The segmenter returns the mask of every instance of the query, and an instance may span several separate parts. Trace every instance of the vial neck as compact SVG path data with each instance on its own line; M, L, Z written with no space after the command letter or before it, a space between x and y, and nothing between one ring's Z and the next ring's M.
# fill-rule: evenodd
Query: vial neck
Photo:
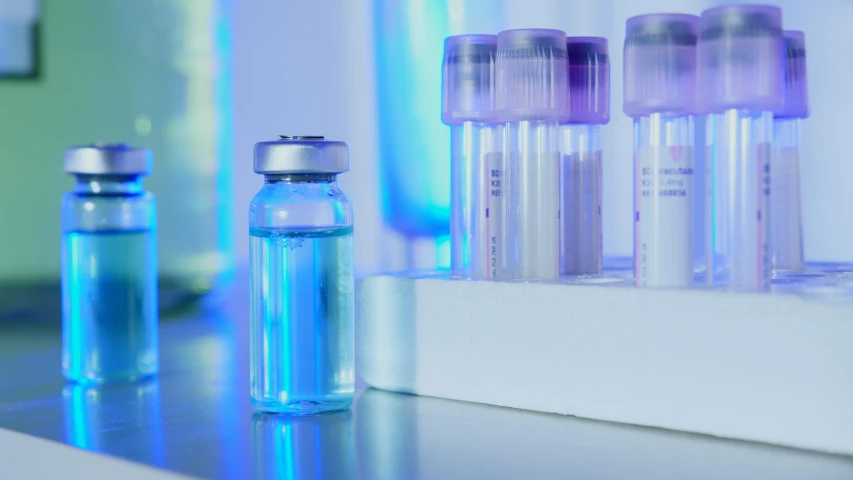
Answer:
M120 176L98 175L78 175L74 189L75 193L87 195L135 195L143 193L141 176Z
M265 184L284 183L332 183L336 181L336 174L269 174L264 176L265 178Z

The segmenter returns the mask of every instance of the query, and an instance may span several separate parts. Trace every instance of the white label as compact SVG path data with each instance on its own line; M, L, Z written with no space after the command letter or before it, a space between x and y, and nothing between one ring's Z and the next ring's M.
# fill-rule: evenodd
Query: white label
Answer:
M684 286L693 284L693 235L694 231L693 216L694 165L692 147L684 146L658 147L640 147L637 152L637 171L635 175L635 281L638 286Z
M506 210L504 168L503 155L499 151L486 154L483 158L484 183L481 187L482 203L484 207L480 213L482 216L479 223L483 226L484 237L486 242L484 251L487 255L485 269L487 278L503 279L505 271L505 233L504 229Z

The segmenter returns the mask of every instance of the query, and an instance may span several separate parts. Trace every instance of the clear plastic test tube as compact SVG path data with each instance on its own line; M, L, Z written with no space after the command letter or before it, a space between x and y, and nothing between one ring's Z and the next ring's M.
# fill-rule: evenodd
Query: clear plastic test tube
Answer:
M496 117L505 124L503 152L508 166L506 178L507 204L507 270L510 279L528 281L549 281L559 279L560 248L559 243L559 191L560 181L559 122L565 120L567 107L566 97L567 91L566 35L563 31L542 29L506 30L498 34L498 50L496 66Z
M451 127L451 273L455 278L500 279L504 276L504 235L505 199L503 184L502 126L493 121L494 93L494 73L497 39L496 35L461 35L446 38L443 62L442 98L442 121Z
M770 172L770 237L773 273L775 277L786 272L796 272L804 269L800 180L800 122L809 115L805 42L804 33L799 31L784 31L785 55L785 100L784 107L774 113L774 126L773 149Z
M624 112L634 120L634 269L636 286L675 287L692 285L694 278L694 141L693 116L695 112L696 64L696 50L699 18L693 15L675 14L651 14L629 18L626 23L626 37L624 47Z
M561 174L560 197L560 215L561 275L574 276L600 275L602 271L602 226L601 222L602 180L600 130L602 125L607 123L610 117L609 100L609 73L610 69L607 39L600 37L567 37L568 118L560 127Z
M707 123L707 137L712 141L710 155L712 176L710 202L711 208L708 249L708 283L716 285L726 285L739 290L762 290L768 285L771 265L769 230L770 163L773 129L773 112L783 106L784 79L782 25L781 9L773 6L757 5L737 5L712 8L703 12L700 21L700 39L698 49L698 99L700 108L710 114Z

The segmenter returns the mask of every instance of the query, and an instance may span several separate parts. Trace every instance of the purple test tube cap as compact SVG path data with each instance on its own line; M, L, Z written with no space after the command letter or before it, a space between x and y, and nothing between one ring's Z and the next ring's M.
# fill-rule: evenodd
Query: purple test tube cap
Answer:
M729 109L743 109L757 111L776 111L784 106L784 45L782 33L782 12L778 7L767 5L730 5L705 10L700 17L700 36L698 50L698 104L704 113L720 113Z
M807 78L806 57L805 36L802 31L783 31L785 50L785 95L784 106L773 114L777 118L805 118L809 116L809 106L807 88Z
M498 45L496 67L496 117L502 122L531 120L548 121L562 121L566 119L568 111L567 98L567 53L565 32L559 30L539 29L519 29L499 32L497 40Z
M646 116L655 113L666 113L686 115L697 113L696 102L697 48L699 28L699 16L685 14L648 14L629 18L626 23L626 33L623 60L623 111L630 117Z
M602 37L570 37L566 38L568 70L567 78L568 84L568 115L565 121L569 123L590 124L606 124L610 118L610 107L609 103L610 91L610 68L607 39Z
M485 122L493 120L495 92L494 87L494 72L497 47L497 35L459 35L446 38L445 43L442 72L442 122L448 125L457 125L467 121Z

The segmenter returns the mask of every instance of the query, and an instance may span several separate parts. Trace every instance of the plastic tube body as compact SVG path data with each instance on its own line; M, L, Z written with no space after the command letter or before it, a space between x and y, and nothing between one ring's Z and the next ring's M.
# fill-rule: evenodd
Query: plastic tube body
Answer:
M673 287L692 285L694 276L694 166L693 159L694 141L693 118L689 115L669 115L656 113L646 116L636 117L634 121L634 185L635 199L634 233L635 283L640 286Z
M505 215L504 170L502 148L502 126L473 122L466 122L451 127L451 268L453 277L481 279L502 279L504 275L504 234Z
M546 281L559 279L559 217L560 157L558 145L559 126L557 122L518 121L508 122L506 127L504 152L509 163L508 187L507 244L507 266L510 279L529 281Z
M561 152L560 177L560 274L569 276L586 275L600 275L602 271L602 225L601 221L602 181L600 134L600 125L584 124L566 124L560 126L560 148Z
M772 112L753 112L731 109L708 118L708 137L714 139L711 149L712 173L711 191L712 203L709 249L708 283L746 290L760 290L767 286L770 275L769 221L770 169L771 146L773 123Z
M775 275L782 272L792 272L804 270L800 182L800 118L776 118L774 124L773 151L770 172L770 209L769 213L772 268Z

